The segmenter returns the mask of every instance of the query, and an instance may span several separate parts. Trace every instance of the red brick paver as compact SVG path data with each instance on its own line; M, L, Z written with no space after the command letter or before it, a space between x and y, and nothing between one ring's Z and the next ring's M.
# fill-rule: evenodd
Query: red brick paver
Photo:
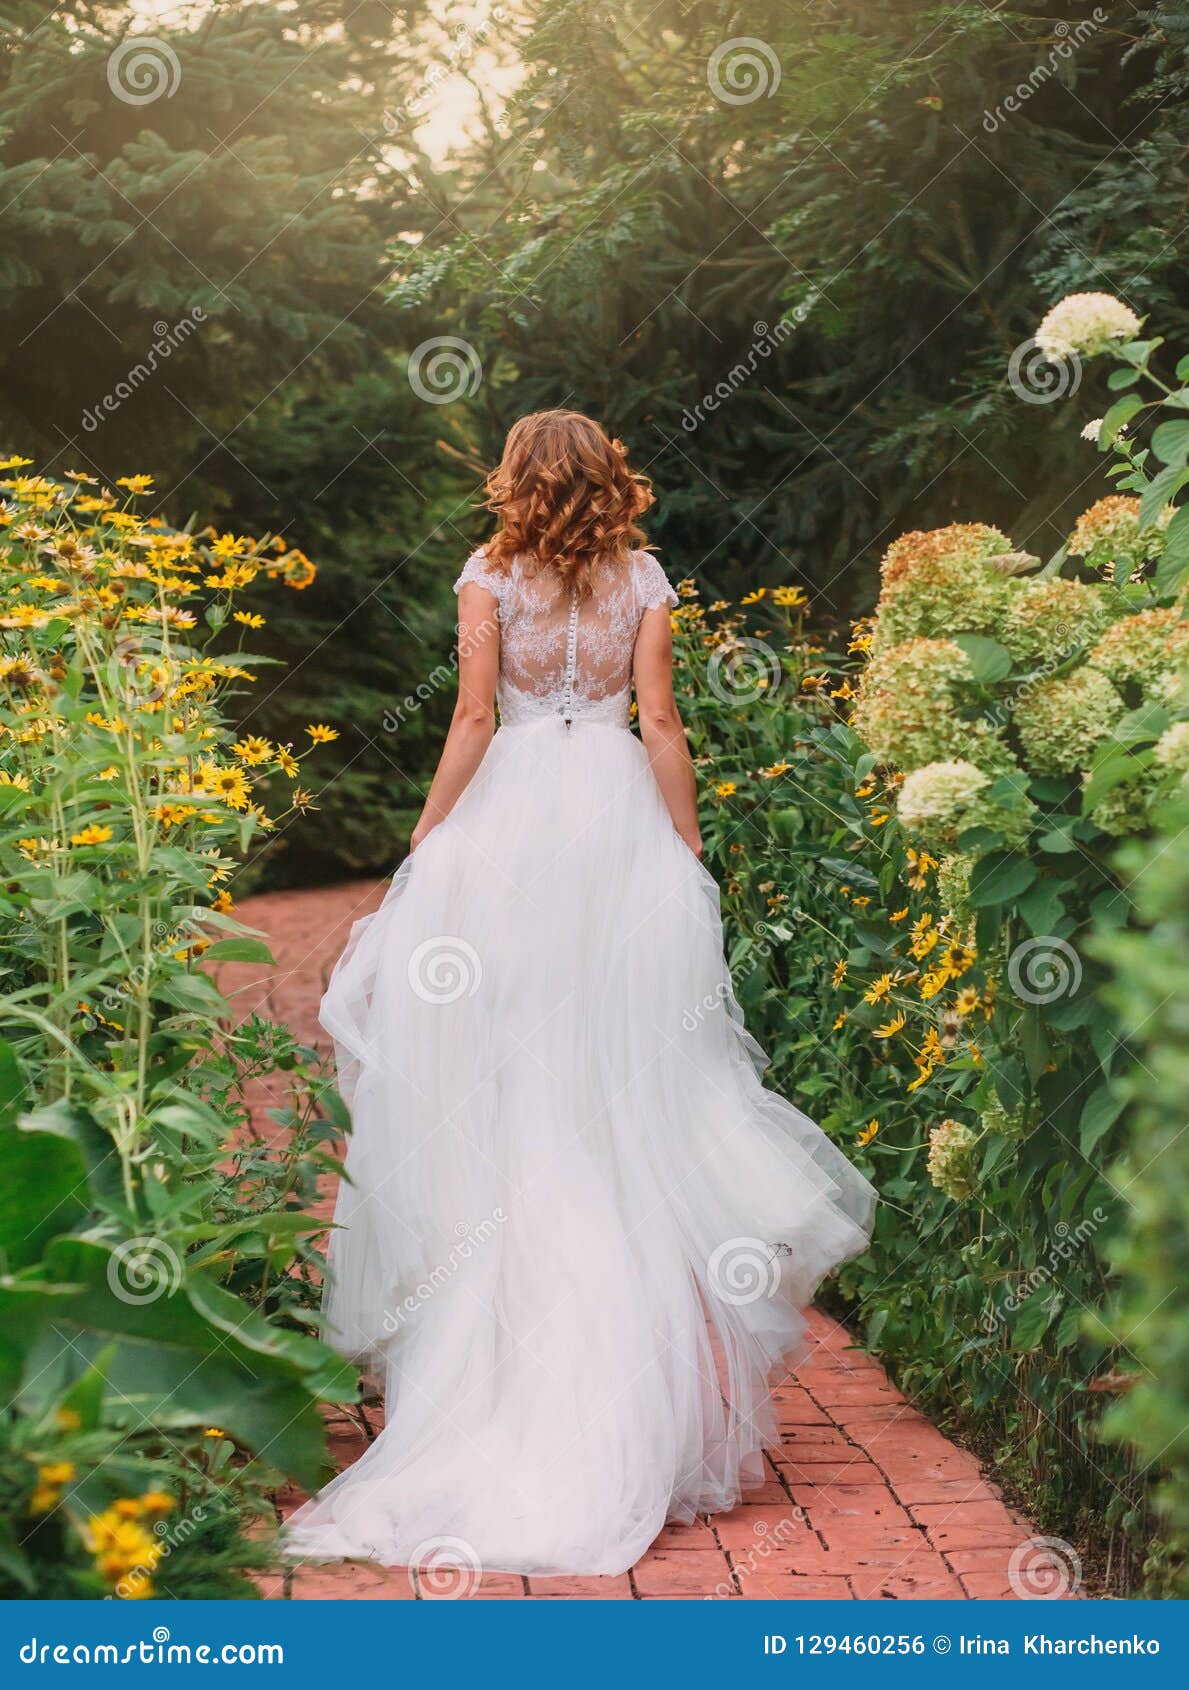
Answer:
M1035 1535L1029 1523L1005 1505L972 1456L953 1445L892 1385L879 1363L856 1348L845 1328L820 1310L809 1315L810 1356L774 1393L782 1441L766 1458L766 1482L731 1513L668 1529L629 1573L615 1578L528 1578L496 1572L465 1580L464 1594L483 1599L981 1599L1015 1595L1007 1577L1012 1551ZM352 921L376 907L384 888L372 881L305 891L265 894L246 901L239 914L269 936L279 967L266 973L241 965L224 967L220 982L244 1017L255 1011L285 1021L304 1039L315 1040L317 1002ZM262 1577L261 1594L271 1598L388 1600L428 1599L456 1591L435 1589L417 1572L351 1563ZM340 1468L365 1448L365 1431L352 1417L335 1411L329 1423L332 1453ZM278 1502L287 1515L302 1498L286 1492ZM379 1425L379 1410L367 1409L372 1431Z

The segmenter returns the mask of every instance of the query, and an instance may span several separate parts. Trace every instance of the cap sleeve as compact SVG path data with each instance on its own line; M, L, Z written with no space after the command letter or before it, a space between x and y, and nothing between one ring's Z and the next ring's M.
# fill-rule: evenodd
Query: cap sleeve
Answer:
M454 590L457 595L465 584L476 584L491 592L498 600L501 595L501 588L507 579L501 573L488 565L484 548L480 547L471 554L454 584Z
M662 567L652 554L638 551L635 556L637 595L641 610L659 608L663 606L674 607L679 603L678 596L670 585Z

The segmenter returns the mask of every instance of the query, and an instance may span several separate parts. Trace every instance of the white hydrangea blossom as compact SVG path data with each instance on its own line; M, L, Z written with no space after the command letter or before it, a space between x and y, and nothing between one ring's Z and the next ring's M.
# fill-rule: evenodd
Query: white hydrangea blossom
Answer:
M908 831L915 833L950 827L970 809L990 782L989 776L972 762L960 760L932 762L906 776L898 798L897 811L900 821Z
M1141 320L1131 308L1115 297L1105 293L1089 292L1068 295L1046 313L1036 332L1035 341L1047 358L1057 361L1076 355L1092 356L1105 350L1112 341L1132 339L1141 329Z
M1189 773L1189 722L1178 722L1169 727L1156 743L1154 750L1156 762L1164 767Z

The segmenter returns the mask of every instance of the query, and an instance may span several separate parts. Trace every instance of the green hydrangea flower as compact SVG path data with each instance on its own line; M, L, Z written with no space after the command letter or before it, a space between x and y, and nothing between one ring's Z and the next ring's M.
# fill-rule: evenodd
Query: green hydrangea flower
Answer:
M1175 680L1189 655L1189 623L1175 608L1149 610L1122 618L1107 630L1089 654L1088 662L1111 679L1120 688L1135 687L1145 696L1168 697L1170 677Z
M1031 1126L1031 1115L1025 1104L1021 1103L1009 1109L1002 1101L997 1090L992 1090L990 1098L982 1110L980 1121L983 1132L994 1132L1008 1138L1019 1139L1025 1137Z
M1013 721L1022 741L1028 766L1039 774L1075 773L1089 767L1096 747L1124 711L1123 701L1106 675L1087 665L1062 678L1039 681L1021 690L1013 708Z
M1118 837L1123 837L1146 830L1149 820L1149 810L1156 779L1150 771L1144 772L1113 787L1090 813L1090 819L1103 831Z
M1001 616L1007 592L1007 579L988 564L996 556L1014 556L1010 541L999 530L984 524L957 524L945 529L913 532L900 537L887 551L881 566L883 585L876 618L875 649L879 651L911 639L992 630Z
M995 635L1017 661L1040 660L1054 663L1076 648L1091 645L1110 624L1112 613L1103 589L1071 580L1058 578L1013 583L1001 625Z
M1023 792L1021 778L1018 795L1006 801L992 797L992 778L984 769L965 759L936 761L908 774L896 801L898 818L907 832L937 847L952 844L963 831L977 825L995 829L1013 840L1024 837L1030 826L1033 809Z
M970 1197L976 1188L972 1153L978 1139L971 1129L948 1117L932 1129L926 1167L932 1184L956 1201Z
M1172 724L1161 736L1154 748L1155 761L1160 767L1184 774L1189 774L1189 720Z
M973 672L966 654L951 641L912 639L877 653L864 673L851 725L880 761L908 769L973 751L985 766L998 770L1011 757L997 732L987 721L964 721L956 714L956 690L963 684L973 684Z

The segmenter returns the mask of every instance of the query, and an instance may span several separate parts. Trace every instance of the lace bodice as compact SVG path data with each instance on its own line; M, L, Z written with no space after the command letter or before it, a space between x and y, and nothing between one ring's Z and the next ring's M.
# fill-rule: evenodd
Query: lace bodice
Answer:
M500 670L497 695L501 721L505 727L550 714L627 726L629 718L632 658L640 620L646 610L679 602L658 562L648 552L632 552L629 564L597 564L592 575L592 596L580 601L569 592L556 572L548 568L529 573L518 558L506 573L488 566L482 547L469 558L454 588L475 582L497 597L500 632Z

